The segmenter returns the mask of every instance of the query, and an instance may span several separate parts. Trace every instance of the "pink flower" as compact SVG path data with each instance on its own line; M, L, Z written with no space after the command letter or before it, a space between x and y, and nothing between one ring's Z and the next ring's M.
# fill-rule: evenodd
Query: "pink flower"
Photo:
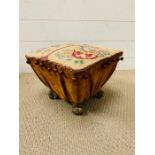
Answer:
M87 54L86 52L86 57L90 58L93 57L93 54Z
M93 59L97 57L97 55L95 55L92 53L88 53L74 50L74 53L73 51L72 56L77 57L75 58L88 59Z
M82 53L79 51L75 51L76 54L79 55Z

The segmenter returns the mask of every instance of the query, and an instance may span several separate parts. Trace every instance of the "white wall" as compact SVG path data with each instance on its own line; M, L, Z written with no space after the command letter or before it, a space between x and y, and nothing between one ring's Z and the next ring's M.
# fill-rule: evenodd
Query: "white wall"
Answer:
M76 42L93 43L113 48L117 48L123 50L125 59L124 61L119 63L118 69L134 69L134 0L20 0L20 65L20 72L27 72L32 71L29 66L25 62L25 53L31 50L48 46L52 44L55 44L67 42Z

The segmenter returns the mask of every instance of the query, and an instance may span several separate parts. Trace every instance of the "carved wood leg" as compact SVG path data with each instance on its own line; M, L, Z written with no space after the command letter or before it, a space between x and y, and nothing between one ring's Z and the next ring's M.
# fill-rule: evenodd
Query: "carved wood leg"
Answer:
M102 98L100 97L104 96L104 92L101 90L97 92L93 97L98 98Z
M83 112L83 108L77 105L73 105L72 108L72 112L76 115L82 115L84 111Z
M48 94L49 98L52 99L59 99L59 97L54 91L50 91Z

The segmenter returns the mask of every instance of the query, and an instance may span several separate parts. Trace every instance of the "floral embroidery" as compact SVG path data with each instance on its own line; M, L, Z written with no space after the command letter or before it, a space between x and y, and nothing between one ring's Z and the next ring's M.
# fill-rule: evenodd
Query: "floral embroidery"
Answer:
M80 64L78 63L82 64L85 62L82 60L75 60L74 63L78 64L76 63Z
M84 52L86 51L78 51L74 50L72 54L73 57L83 59L93 59L97 57L97 53L90 51Z
M105 51L101 50L103 51L99 51L99 55L97 56L102 57L110 56L110 53L107 51Z
M33 51L28 55L31 57L36 57L41 60L44 61L52 61L57 62L63 64L67 66L70 66L77 69L82 68L94 63L111 56L118 52L121 52L118 50L110 49L102 47L93 46L86 44L72 44L71 43L67 44L53 45L47 48L38 49L37 51Z
M48 48L42 48L44 49L37 51L43 54L46 53L48 54L41 57L42 60L46 60L50 59L48 57L53 54L53 57L55 57L60 60L75 64L82 64L80 65L87 63L85 64L90 63L89 61L90 59L90 61L94 59L103 58L111 55L110 52L105 50L98 47L92 46L86 45L88 44L76 45L71 45L69 44L65 46L64 47L60 45L55 45ZM57 48L53 50L52 49L53 47Z
M67 52L69 51L64 51L63 50L64 54L59 53L55 53L55 57L56 55L59 59L63 59L67 61L71 61L72 60L72 56Z

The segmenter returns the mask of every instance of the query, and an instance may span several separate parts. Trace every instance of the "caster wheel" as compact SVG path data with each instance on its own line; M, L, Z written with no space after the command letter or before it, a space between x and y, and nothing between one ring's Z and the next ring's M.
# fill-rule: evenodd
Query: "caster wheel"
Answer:
M100 90L98 93L93 96L93 97L97 98L101 98L104 94L104 92Z
M73 114L78 115L82 115L83 113L83 109L80 107L73 107L72 110Z
M50 99L59 99L59 97L56 93L52 92L48 92L50 93L48 95Z

